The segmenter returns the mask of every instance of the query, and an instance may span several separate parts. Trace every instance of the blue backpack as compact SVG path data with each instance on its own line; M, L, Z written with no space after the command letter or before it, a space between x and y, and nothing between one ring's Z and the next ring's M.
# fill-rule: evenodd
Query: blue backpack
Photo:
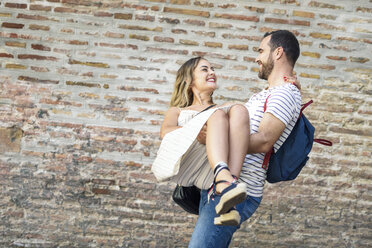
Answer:
M267 169L267 176L266 180L270 183L274 183L282 181L287 181L295 179L306 164L309 158L308 155L312 148L314 142L329 146L332 146L332 142L322 139L314 139L314 133L315 129L306 117L301 112L314 101L311 100L302 106L299 117L293 129L288 137L279 149L274 153L274 148L269 152L265 156L262 167ZM264 111L266 111L267 97L264 107Z

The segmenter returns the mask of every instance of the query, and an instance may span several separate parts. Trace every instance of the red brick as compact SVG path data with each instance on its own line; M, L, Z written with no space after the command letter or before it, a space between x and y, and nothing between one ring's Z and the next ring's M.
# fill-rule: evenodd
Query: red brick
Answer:
M170 0L170 3L173 4L188 5L190 5L190 0Z
M93 6L98 7L102 6L102 5L101 1L93 0L62 0L60 1L64 4L74 5L89 6Z
M96 184L107 185L115 185L115 180L105 179L94 179L93 178L92 183Z
M198 42L189 40L181 39L179 40L180 44L187 45L198 46L199 44Z
M218 48L222 48L223 44L219 42L204 42L204 45L209 47Z
M244 8L249 10L250 11L259 13L263 13L265 12L265 8L262 8L250 6L244 6Z
M170 49L162 48L152 47L148 47L147 46L146 51L151 52L156 52L164 54L174 54L187 55L188 53L188 51L186 50L180 50Z
M214 16L214 17L227 19L240 20L246 21L259 22L259 18L256 16L247 16L243 15L227 14L222 14L216 13Z
M244 57L244 61L251 62L255 62L255 58L251 57Z
M342 31L346 31L346 28L341 26L337 26L331 25L324 23L318 23L317 25L323 29L335 30Z
M114 14L109 12L101 11L96 11L98 12L94 12L94 16L99 17L110 17L114 16Z
M318 38L330 40L332 38L331 34L326 34L314 32L310 33L310 36L314 38Z
M229 49L242 50L248 50L249 46L248 48L248 45L229 45L228 47Z
M270 18L265 18L265 22L273 23L286 24L300 25L305 26L310 26L310 22L308 21L292 20L291 18L290 20L286 19Z
M361 40L359 38L351 37L338 37L337 40L345 40L353 42L358 42Z
M296 63L296 66L307 68L313 68L327 70L333 70L337 68L333 65L329 65L315 64L306 64Z
M129 37L131 39L136 39L145 41L149 41L150 39L149 37L144 35L130 34Z
M137 118L127 117L124 119L128 122L141 122L145 120L142 118Z
M51 51L51 48L40 44L31 44L32 49L44 51Z
M130 19L132 19L133 15L129 13L115 13L114 15L114 19L132 20Z
M235 4L221 4L217 6L220 8L226 9L231 8L235 8L238 6Z
M54 61L58 61L59 59L55 57L49 56L45 56L29 54L19 54L18 57L20 59L24 59L41 60Z
M154 16L146 15L138 15L138 13L135 17L135 20L148 21L153 22L155 21L155 17Z
M174 43L174 39L170 37L165 37L155 36L154 39L154 41L161 42Z
M81 103L71 102L67 101L55 100L45 98L41 98L43 99L40 99L39 103L42 103L54 105L59 105L68 106L81 107L82 105Z
M88 41L84 41L74 40L70 40L66 42L67 44L78 45L88 45L89 44Z
M343 7L331 4L319 2L317 1L311 1L308 5L312 7L328 8L331 9L344 9Z
M158 27L152 28L142 26L134 25L119 25L119 28L125 29L136 30L146 31L161 32L163 31L163 28L162 27Z
M179 34L187 34L187 31L183 29L172 29L172 31L171 29L172 33Z
M316 79L320 79L320 75L314 74L304 73L300 73L299 77L300 75L300 77L309 78Z
M362 57L350 57L350 60L351 62L364 63L368 62L370 59Z
M5 66L6 69L27 69L27 66L21 65L19 64L7 63Z
M220 28L229 29L233 27L233 25L231 24L223 23L209 22L209 27L212 28Z
M69 60L69 64L76 64L89 66L94 67L103 68L107 68L111 67L109 65L105 63L95 62L85 62L74 60Z
M36 78L25 76L20 76L19 75L18 80L32 82L36 83L49 84L57 84L60 82L57 80L44 80Z
M303 51L305 52L301 52L302 57L303 56L306 56L314 58L319 58L322 56L318 53L310 52Z
M27 4L13 3L8 3L10 2L6 3L5 2L5 7L12 8L26 9L27 8Z
M125 36L124 34L120 33L116 33L107 31L104 35L107 37L114 38L124 38Z
M222 37L226 39L236 39L247 40L260 41L262 38L262 36L256 36L242 35L230 34L224 33L226 34L222 34Z
M191 31L194 33L199 36L201 36L212 37L212 38L216 36L216 33L214 32L198 31Z
M203 21L191 19L188 19L184 21L184 23L197 26L205 26L205 22Z
M368 13L372 13L372 8L362 7L357 7L356 10L358 12Z
M2 25L3 28L7 28L22 29L24 26L24 24L14 23L3 22Z
M134 167L141 167L142 165L142 164L134 162L135 161L124 161L124 165Z
M139 88L131 86L123 86L118 88L121 90L128 91L140 91L149 92L155 94L159 94L158 90L149 88Z
M160 126L162 123L162 121L156 120L150 120L150 124L153 125Z
M179 14L190 15L196 16L205 17L207 18L210 17L210 13L206 11L201 11L189 9L184 9L176 8L164 7L164 10L162 11L167 12Z
M97 88L101 88L101 85L97 83L80 82L76 81L66 81L66 85L75 86L80 86L92 88L93 87Z
M11 54L7 53L0 53L0 57L1 57L5 58L3 57L8 58L13 58L15 57Z
M333 60L345 61L348 59L346 57L336 56L326 56L327 58Z
M276 15L280 15L283 16L287 15L287 10L283 9L275 9L277 8L274 9L270 12Z
M102 194L107 195L111 194L111 190L107 189L93 188L92 187L92 192L95 194Z
M95 43L96 47L98 45L102 47L106 47L119 48L128 48L134 50L138 50L138 46L137 45L127 44L120 44L106 43L102 42L98 44Z
M51 12L52 7L50 6L39 5L35 4L31 4L30 6L30 10L45 11L49 12L50 10Z
M42 25L30 24L29 27L30 30L38 30L49 31L50 29L50 27L48 26Z
M54 12L61 13L77 13L77 10L72 8L62 7L56 7L55 9L54 7Z
M214 58L224 59L229 60L237 60L237 56L235 55L226 55L215 53L204 52L198 51L193 51L192 54L194 56L199 56L204 57L208 56Z
M19 14L18 14L17 17L17 18L24 19L39 20L48 20L50 19L44 16L36 15Z
M198 6L206 8L213 8L214 6L213 2L208 2L202 1L204 2L196 1L194 3L195 6Z
M50 70L49 69L45 67L41 67L31 66L31 69L37 72L49 72Z
M312 12L300 11L294 10L293 12L293 16L295 16L307 18L314 18L315 14Z
M160 22L164 22L164 21L169 24L178 24L180 23L179 19L166 17L160 17L159 20Z

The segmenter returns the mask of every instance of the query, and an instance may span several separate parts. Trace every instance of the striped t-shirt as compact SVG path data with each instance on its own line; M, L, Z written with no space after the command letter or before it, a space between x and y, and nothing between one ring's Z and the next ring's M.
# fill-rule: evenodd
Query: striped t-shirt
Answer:
M250 120L250 133L253 134L258 132L259 126L264 114L264 105L267 98L268 98L267 102L266 111L267 112L272 114L286 125L285 129L280 137L274 145L274 150L277 151L289 135L297 120L301 109L301 96L299 90L293 84L287 84L278 86L264 90L252 96L246 104L245 104L249 112ZM247 154L245 158L239 180L247 184L247 194L256 197L262 197L264 185L266 178L266 170L261 167L264 159L265 153L258 153L256 154Z

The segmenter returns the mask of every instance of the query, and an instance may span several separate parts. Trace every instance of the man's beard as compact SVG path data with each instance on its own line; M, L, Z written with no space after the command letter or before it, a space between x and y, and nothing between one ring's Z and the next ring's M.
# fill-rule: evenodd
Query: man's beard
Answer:
M274 66L274 62L272 58L272 57L271 53L268 59L267 63L262 63L262 70L259 71L258 76L261 79L268 80L268 78L270 75L272 71Z

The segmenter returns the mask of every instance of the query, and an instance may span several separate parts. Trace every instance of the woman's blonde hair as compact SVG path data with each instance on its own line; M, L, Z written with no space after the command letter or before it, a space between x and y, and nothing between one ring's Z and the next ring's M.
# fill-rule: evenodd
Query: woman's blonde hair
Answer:
M193 73L200 60L205 59L201 57L195 57L187 61L181 66L177 72L176 80L174 86L174 88L171 99L170 104L171 107L179 107L181 108L189 106L192 104L193 98L194 96L190 86L193 80Z

